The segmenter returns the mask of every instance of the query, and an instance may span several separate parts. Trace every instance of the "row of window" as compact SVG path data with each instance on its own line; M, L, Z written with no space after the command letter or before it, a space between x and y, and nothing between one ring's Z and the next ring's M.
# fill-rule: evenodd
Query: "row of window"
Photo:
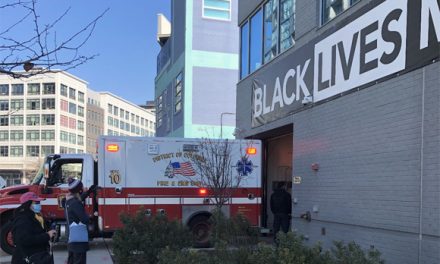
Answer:
M84 131L84 122L80 120L76 120L75 118L69 117L62 115L60 115L60 124L63 128L64 127L72 129L77 129L81 131Z
M0 157L23 157L24 153L24 148L26 151L26 156L28 157L32 157L45 156L56 153L55 152L55 147L51 145L46 146L44 145L40 147L41 146L35 145L29 145L25 148L22 146L0 146ZM40 154L40 150L41 148L41 152Z
M145 131L147 131L147 130L138 126L132 125L116 118L112 118L110 115L108 118L108 125L116 128L139 135L145 135Z
M12 130L10 131L0 131L0 141L20 141L24 139L24 135L26 135L26 140L33 141L44 141L55 140L55 130L29 130L25 131L21 130Z
M63 96L68 97L71 99L76 100L77 96L79 102L85 102L85 97L83 92L77 91L73 88L65 86L67 85L61 84L60 90L60 94Z
M361 0L322 0L322 11L321 9L322 17L322 24L323 24L329 21L347 9L354 4L360 1Z
M257 10L255 14L248 19L241 27L241 38L240 75L242 79L256 70L264 64L289 48L294 44L295 30L295 0L269 0Z
M173 84L174 90L173 88L174 97L174 114L175 114L179 113L182 109L183 105L183 96L184 84L183 75L181 71L176 77L174 80ZM158 127L162 126L164 117L165 115L165 105L166 105L165 101L167 97L167 90L164 90L162 94L157 98L156 103L156 107L157 127ZM170 118L168 115L168 119Z
M103 119L103 115L100 113L94 111L88 110L87 111L87 116L88 120L92 122L101 123Z
M87 131L88 135L92 134L93 135L102 135L104 132L103 128L96 126L92 124L89 124L87 127Z
M29 126L48 125L55 125L55 114L42 114L40 117L40 114L31 114L26 116L22 115L0 116L0 126L21 126L25 124Z
M55 94L56 90L55 83L44 83L41 85L40 83L28 83L27 86L27 95L41 95L41 91L43 95L51 94ZM13 85L5 84L0 84L0 96L17 95L24 95L25 91L24 90L24 84L11 84ZM60 90L60 94L71 99L76 100L77 97L79 102L85 102L85 95L83 92L77 91L73 88L67 86L61 83ZM41 88L42 85L42 89Z
M125 120L129 121L131 116L131 122L138 124L140 124L143 126L153 128L154 126L154 122L146 119L128 111L118 107L111 104L108 104L108 113Z
M203 18L208 18L213 19L230 21L231 19L231 0L203 0L203 15L202 13Z
M60 131L60 141L72 144L84 145L84 136L78 135L74 134L76 133L71 133L64 131Z
M76 153L83 153L85 152L81 149L77 149L77 150L73 148L71 148L60 146L60 152L61 154Z
M88 98L88 104L95 105L95 106L99 106L100 108L100 102L92 98Z
M39 83L31 83L27 84L27 94L30 95L40 95L41 93L46 95L49 94L55 94L55 83L43 83L42 86L42 91L41 88L41 84ZM13 85L5 84L0 84L0 96L19 95L24 95L25 91L24 90L24 84L11 84Z
M140 133L136 133L141 136L154 137L155 135L155 133L153 132L142 129L141 128ZM108 135L113 136L129 136L128 134L120 133L120 132L109 129L108 128L107 133Z
M69 102L65 100L60 100L60 107L62 111L71 113L79 116L84 117L85 113L85 111L84 107L76 104L72 102Z
M275 57L295 44L295 20L296 0L269 0L259 7L255 13L246 21L242 24L240 33L241 37L240 41L241 45L240 56L240 78L243 78L250 74ZM321 0L321 24L324 24L338 15L360 0Z
M26 102L26 110L44 110L55 109L55 98L44 98L42 99L27 99ZM19 110L25 109L24 108L24 100L22 99L13 99L9 100L0 100L0 111Z

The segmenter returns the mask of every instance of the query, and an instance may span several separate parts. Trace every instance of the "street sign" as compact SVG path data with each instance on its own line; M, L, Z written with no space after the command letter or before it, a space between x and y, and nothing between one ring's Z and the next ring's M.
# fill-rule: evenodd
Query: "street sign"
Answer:
M296 184L301 184L302 178L303 177L298 176L294 176L293 179L293 183Z

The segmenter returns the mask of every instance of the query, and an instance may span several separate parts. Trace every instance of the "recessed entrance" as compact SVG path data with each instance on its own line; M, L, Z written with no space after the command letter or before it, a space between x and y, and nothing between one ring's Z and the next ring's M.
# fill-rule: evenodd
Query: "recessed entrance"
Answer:
M270 138L265 141L266 153L265 164L264 191L265 196L264 199L264 210L263 215L265 215L265 226L268 228L272 228L273 224L273 214L271 213L270 202L270 197L279 182L285 182L287 187L287 191L292 194L292 179L293 149L293 133L277 136L279 137Z

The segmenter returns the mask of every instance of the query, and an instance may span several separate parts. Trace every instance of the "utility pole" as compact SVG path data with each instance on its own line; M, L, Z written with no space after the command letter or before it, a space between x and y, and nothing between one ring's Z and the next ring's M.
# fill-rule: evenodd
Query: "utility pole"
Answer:
M222 131L223 123L223 115L235 115L235 113L229 112L223 112L221 113L220 124L220 138L224 138L222 137L223 133Z

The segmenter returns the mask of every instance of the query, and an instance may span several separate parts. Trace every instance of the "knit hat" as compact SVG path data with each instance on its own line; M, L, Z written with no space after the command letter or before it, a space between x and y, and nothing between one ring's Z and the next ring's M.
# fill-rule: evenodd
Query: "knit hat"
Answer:
M71 178L69 178L68 181L68 188L71 193L76 193L80 192L83 188L83 185L81 181L77 179Z
M38 195L33 192L27 192L22 195L21 195L20 199L20 203L22 204L28 201L42 201L46 199L42 198L41 198L37 196Z

